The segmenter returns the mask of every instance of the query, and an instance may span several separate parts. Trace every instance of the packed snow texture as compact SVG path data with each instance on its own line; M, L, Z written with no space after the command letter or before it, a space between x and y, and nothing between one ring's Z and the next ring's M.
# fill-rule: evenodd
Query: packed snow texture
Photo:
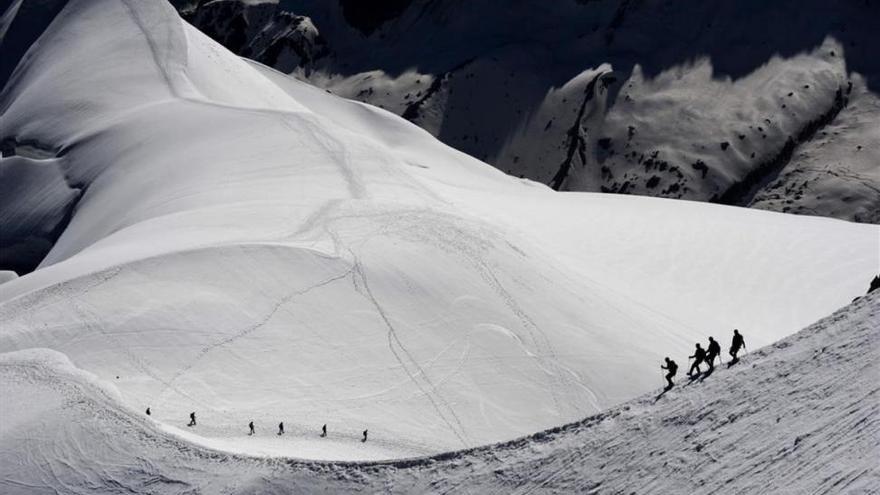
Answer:
M26 33L27 20L15 16L33 4L25 0L3 16L7 32L36 41L22 56L0 96L0 136L15 152L0 161L1 170L17 169L16 192L42 210L21 218L18 204L5 204L20 221L16 233L37 233L64 226L36 271L0 284L0 354L46 347L107 385L120 411L151 411L157 426L192 443L230 451L320 459L377 459L435 453L499 441L584 417L656 387L659 358L668 354L682 361L695 342L740 327L754 348L774 342L852 300L877 271L880 230L877 226L656 198L555 192L539 183L513 178L436 140L426 132L387 111L343 99L236 56L181 20L171 6L160 0L69 0L41 33ZM54 427L55 415L39 413L41 404L15 400L25 418L36 414ZM326 422L334 439L318 444L315 435ZM280 438L269 433L282 420L289 433ZM251 419L260 427L257 438L245 435ZM26 397L29 385L16 386L9 396ZM197 411L198 426L186 428L190 411ZM368 443L359 442L363 429L371 431Z
M880 180L877 91L880 86L880 62L873 49L878 44L878 2L697 0L605 1L522 1L502 6L491 0L472 0L465 7L453 0L402 0L368 12L354 8L359 2L217 0L196 5L177 1L188 20L235 52L297 76L341 95L383 107L423 127L443 142L508 172L566 190L611 192L707 201L875 223L880 222Z
M880 384L880 293L876 292L770 347L748 354L734 367L720 366L707 378L687 384L682 377L677 387L659 398L647 395L581 421L504 443L423 458L383 463L327 463L235 455L196 446L161 423L120 406L112 384L81 371L56 352L38 349L0 354L0 389L8 399L0 403L0 490L9 495L41 493L289 493L694 493L874 493L880 484ZM265 443L282 442L258 431ZM356 446L366 453L374 448L368 443Z

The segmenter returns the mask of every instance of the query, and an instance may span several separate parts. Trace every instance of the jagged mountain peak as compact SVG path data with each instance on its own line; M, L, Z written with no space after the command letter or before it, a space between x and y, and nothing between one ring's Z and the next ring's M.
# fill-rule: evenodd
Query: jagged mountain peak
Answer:
M448 144L513 175L572 190L646 195L722 203L875 223L880 206L876 126L878 64L870 52L875 36L871 21L880 14L871 2L830 6L822 2L691 2L673 7L667 2L557 2L550 9L542 2L517 2L500 9L491 2L414 2L368 35L349 26L341 9L331 2L291 2L272 7L309 16L322 34L321 57L302 58L302 42L288 49L288 63L255 58L343 96L377 105L407 118ZM571 130L576 124L587 83L580 75L605 64L614 69L617 82L609 87L608 103L593 102L588 110L598 116L590 127L580 127L582 163L570 168ZM204 17L192 19L196 26L211 31L213 24ZM223 9L250 9L236 0L225 0ZM213 3L197 10L212 12L221 8ZM840 145L821 145L829 134ZM559 174L575 174L561 185Z

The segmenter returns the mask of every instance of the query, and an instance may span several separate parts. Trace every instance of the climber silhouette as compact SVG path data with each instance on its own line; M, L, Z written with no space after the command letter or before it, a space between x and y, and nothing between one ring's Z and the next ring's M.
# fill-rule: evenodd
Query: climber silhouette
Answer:
M327 435L327 426L325 423L322 427L322 432L320 436L321 437L326 437Z
M666 365L664 366L661 365L661 369L667 370L665 377L668 384L663 391L669 391L674 385L672 379L675 375L678 367L676 363L668 357L666 357L665 360Z
M255 433L255 429L253 421L250 421L248 427L249 425L249 436L254 435Z
M721 351L720 346L717 341L715 341L713 337L709 336L709 344L707 348L705 361L708 365L710 373L714 368L714 361L717 356L720 363L720 353Z
M363 437L362 442L367 442L368 430L364 430L363 433Z
M279 429L278 434L279 436L284 434L284 424L285 423L281 422L279 424Z
M729 353L732 358L730 365L739 361L737 355L740 349L745 349L745 344L743 336L739 333L738 329L734 329L734 333Z
M701 372L699 365L706 359L706 354L704 350L698 342L695 349L695 353L693 356L689 356L689 359L695 359L691 367L688 372L688 376L692 376L692 375L695 370L698 376Z
M145 413L147 413L145 414L149 416L151 415L151 411L150 407L147 407Z
M195 412L191 412L190 415L190 423L187 425L191 427L196 425L196 414Z

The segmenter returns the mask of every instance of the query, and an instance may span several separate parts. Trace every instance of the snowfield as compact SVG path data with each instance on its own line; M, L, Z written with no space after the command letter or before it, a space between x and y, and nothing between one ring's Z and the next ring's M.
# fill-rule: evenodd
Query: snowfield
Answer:
M0 201L0 220L16 224L3 249L4 263L18 267L42 259L34 271L0 284L0 359L4 362L1 482L8 491L40 486L99 492L114 484L173 491L196 485L209 492L233 482L187 476L276 472L286 461L253 460L250 456L359 461L428 455L502 441L598 413L658 387L660 358L668 354L683 364L694 342L713 334L725 344L733 327L741 328L751 349L773 343L853 300L878 271L880 227L698 203L638 197L555 192L543 185L509 176L436 140L428 133L391 113L331 95L255 63L241 60L180 19L173 8L161 0L70 0L41 32L27 33L32 2L22 0L3 15L1 34L36 40L20 58L0 94L0 140L3 144L1 191L28 203ZM197 411L198 426L185 427L190 411ZM246 426L253 419L259 433L249 438ZM280 420L286 424L286 436L273 434ZM331 438L316 437L325 422Z
M78 369L57 352L37 349L0 354L0 385L4 394L0 439L0 487L6 494L59 493L318 493L720 493L875 493L880 482L876 460L880 454L880 293L876 291L791 337L747 355L733 368L722 365L707 379L678 387L658 399L651 393L584 420L508 442L425 458L379 463L329 463L237 455L199 447L136 411L120 407L112 385ZM369 442L359 446L365 454L375 452Z

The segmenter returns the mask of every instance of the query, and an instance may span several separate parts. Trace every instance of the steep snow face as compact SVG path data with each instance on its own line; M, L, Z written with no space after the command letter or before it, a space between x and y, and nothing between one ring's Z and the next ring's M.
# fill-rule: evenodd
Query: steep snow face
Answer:
M780 176L756 192L748 205L764 209L815 215L820 214L845 218L852 212L854 221L880 223L880 149L873 144L880 142L880 126L877 119L880 114L880 97L868 90L862 78L854 77L852 91L848 99L848 105L843 109L807 143L796 148L789 164L780 172ZM835 204L823 204L823 197L829 194L841 200Z
M464 10L456 1L404 1L367 31L337 2L294 1L251 4L237 0L220 0L183 8L188 20L239 54L293 74L341 95L381 106L421 126L446 143L515 176L525 177L565 190L611 192L707 201L875 223L880 206L880 169L872 156L880 147L878 137L856 123L880 121L875 104L880 66L870 49L877 44L875 20L880 16L877 3L691 1L674 5L661 1L631 2L554 2L526 1L500 9L495 1L473 1ZM309 18L309 36L280 29L296 30ZM592 83L597 72L608 72L600 88ZM262 49L270 37L272 49Z
M107 493L124 489L134 493L288 493L292 492L481 493L741 493L872 493L880 483L876 462L880 435L880 368L880 294L862 299L787 339L745 356L740 363L728 369L724 364L704 380L679 386L661 397L646 396L584 420L513 441L429 458L370 464L327 463L247 457L209 450L192 444L152 419L121 407L111 385L77 369L60 354L43 349L0 354L0 387L5 399L0 405L0 487L5 494L48 492ZM269 443L283 443L269 432L257 431ZM376 451L372 441L357 446L365 454Z
M595 413L656 386L658 360L665 355L683 356L710 332L720 337L735 325L747 333L750 347L771 343L851 300L877 270L878 227L670 200L555 192L535 182L515 179L440 143L426 132L388 112L330 95L258 64L243 61L180 20L171 6L160 0L70 0L21 59L0 97L0 135L16 152L0 162L4 168L50 166L52 173L23 175L16 183L23 198L53 198L52 215L21 217L12 203L18 232L39 232L61 210L73 213L36 271L0 285L0 353L45 347L64 354L73 365L111 383L124 407L142 412L148 405L166 430L210 447L251 453L329 459L389 458L439 452L505 439ZM289 435L247 437L245 426L252 419L263 433L283 420ZM334 434L329 442L314 437L325 422ZM184 428L190 411L198 411L198 427ZM359 440L362 429L371 431L368 450ZM82 193L59 195L66 184Z
M0 224L4 225L0 233L0 266L16 273L26 273L31 271L43 260L68 223L80 191L67 183L56 159L31 159L21 156L11 156L0 161ZM40 186L28 187L29 183Z

